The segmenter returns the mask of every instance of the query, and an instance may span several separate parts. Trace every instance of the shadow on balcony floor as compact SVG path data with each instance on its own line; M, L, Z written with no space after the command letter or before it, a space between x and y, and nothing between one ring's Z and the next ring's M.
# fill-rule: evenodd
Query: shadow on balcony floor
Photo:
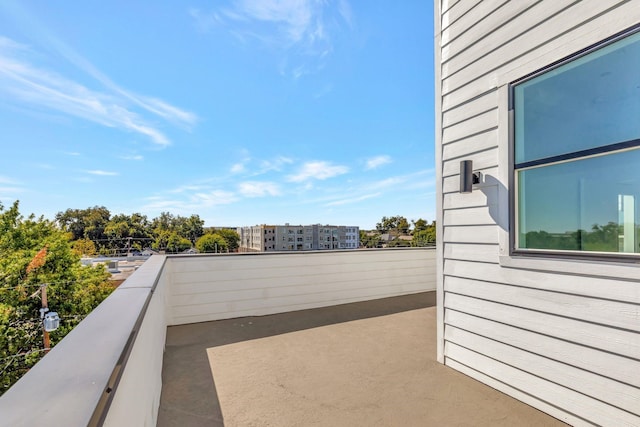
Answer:
M301 426L306 425L339 426L520 425L563 425L557 420L436 362L435 293L419 294L260 317L250 317L172 327L168 328L163 373L163 385L157 426Z

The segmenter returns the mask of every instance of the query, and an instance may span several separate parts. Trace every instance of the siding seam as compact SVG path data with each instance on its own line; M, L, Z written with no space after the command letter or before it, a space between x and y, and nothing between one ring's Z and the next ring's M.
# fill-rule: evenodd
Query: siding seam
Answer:
M543 314L552 315L563 318L582 322L588 324L596 325L626 332L637 334L637 330L591 321L584 318L573 317L566 315L562 315L520 305L482 298L474 295L470 295L449 290L445 292L455 295L458 295L479 300L516 308L527 310ZM562 292L556 292L546 291L535 288L529 288L522 286L513 286L520 288L531 289L542 292L556 293L575 296L583 298L588 298L597 300L601 299L582 295L569 294ZM466 279L468 278L450 275L445 275L445 276ZM498 283L483 281L486 283L496 284ZM505 286L512 286L514 285L499 284ZM640 361L640 359L629 358L632 360L636 360ZM608 353L615 354L604 350L600 350ZM469 261L472 262L481 262L479 261ZM617 303L621 301L613 301ZM628 358L630 357L619 355Z
M634 416L638 416L638 414L619 407L612 403L585 393L568 386L554 381L500 360L453 341L447 340L449 342L476 354L481 355L494 361L506 366L537 378L543 381L550 383L599 402ZM591 373L599 376L631 387L637 390L637 387L597 374L579 367L574 366L548 357L542 356L534 352L516 347L488 337L484 337L490 340L530 354L568 366L578 369L582 371ZM463 330L472 334L483 337L484 336L452 325L448 325L458 329Z
M537 28L545 23L570 9L582 0L577 0L554 13L545 17L545 20L536 22L538 23L523 30L523 31L495 46L478 58L455 71L442 77L443 82L473 65L480 60L487 56L496 52L510 43L515 41L519 38L524 36L529 32ZM475 79L467 82L463 85L446 93L443 92L443 95L447 95L457 90L474 81L478 78L490 73L506 65L515 61L526 54L536 50L552 41L561 37L566 34L583 25L583 21L561 33L556 34L552 37L543 41L527 50L519 53L517 56L509 58L509 60L498 65L493 68L486 70L481 74L477 74ZM612 7L604 12L605 13L616 7ZM584 21L588 23L591 19Z

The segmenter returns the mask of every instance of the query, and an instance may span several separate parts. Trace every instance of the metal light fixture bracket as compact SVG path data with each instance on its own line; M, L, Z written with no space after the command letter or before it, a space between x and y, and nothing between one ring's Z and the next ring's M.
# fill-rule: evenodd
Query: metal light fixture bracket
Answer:
M481 172L473 172L473 165L472 160L464 160L460 162L460 193L471 193L473 189L473 185L480 183L481 176Z

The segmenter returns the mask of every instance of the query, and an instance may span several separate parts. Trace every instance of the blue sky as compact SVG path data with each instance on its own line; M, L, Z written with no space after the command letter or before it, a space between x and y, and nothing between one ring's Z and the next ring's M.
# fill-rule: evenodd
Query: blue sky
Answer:
M210 226L331 223L373 228L383 215L432 220L435 216L433 101L433 4L423 1L269 0L141 2L22 1L0 3L0 201L6 206L19 198L22 212L53 218L58 211L102 205L114 214L140 212L152 218L164 211L187 216L196 213Z

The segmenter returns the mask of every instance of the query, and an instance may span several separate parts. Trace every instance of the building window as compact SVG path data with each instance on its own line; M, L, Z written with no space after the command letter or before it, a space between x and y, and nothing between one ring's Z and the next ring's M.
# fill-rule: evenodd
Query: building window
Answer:
M624 34L614 37L575 56L512 84L510 104L513 120L515 201L513 246L516 252L556 251L605 255L640 253L640 86L640 26Z

